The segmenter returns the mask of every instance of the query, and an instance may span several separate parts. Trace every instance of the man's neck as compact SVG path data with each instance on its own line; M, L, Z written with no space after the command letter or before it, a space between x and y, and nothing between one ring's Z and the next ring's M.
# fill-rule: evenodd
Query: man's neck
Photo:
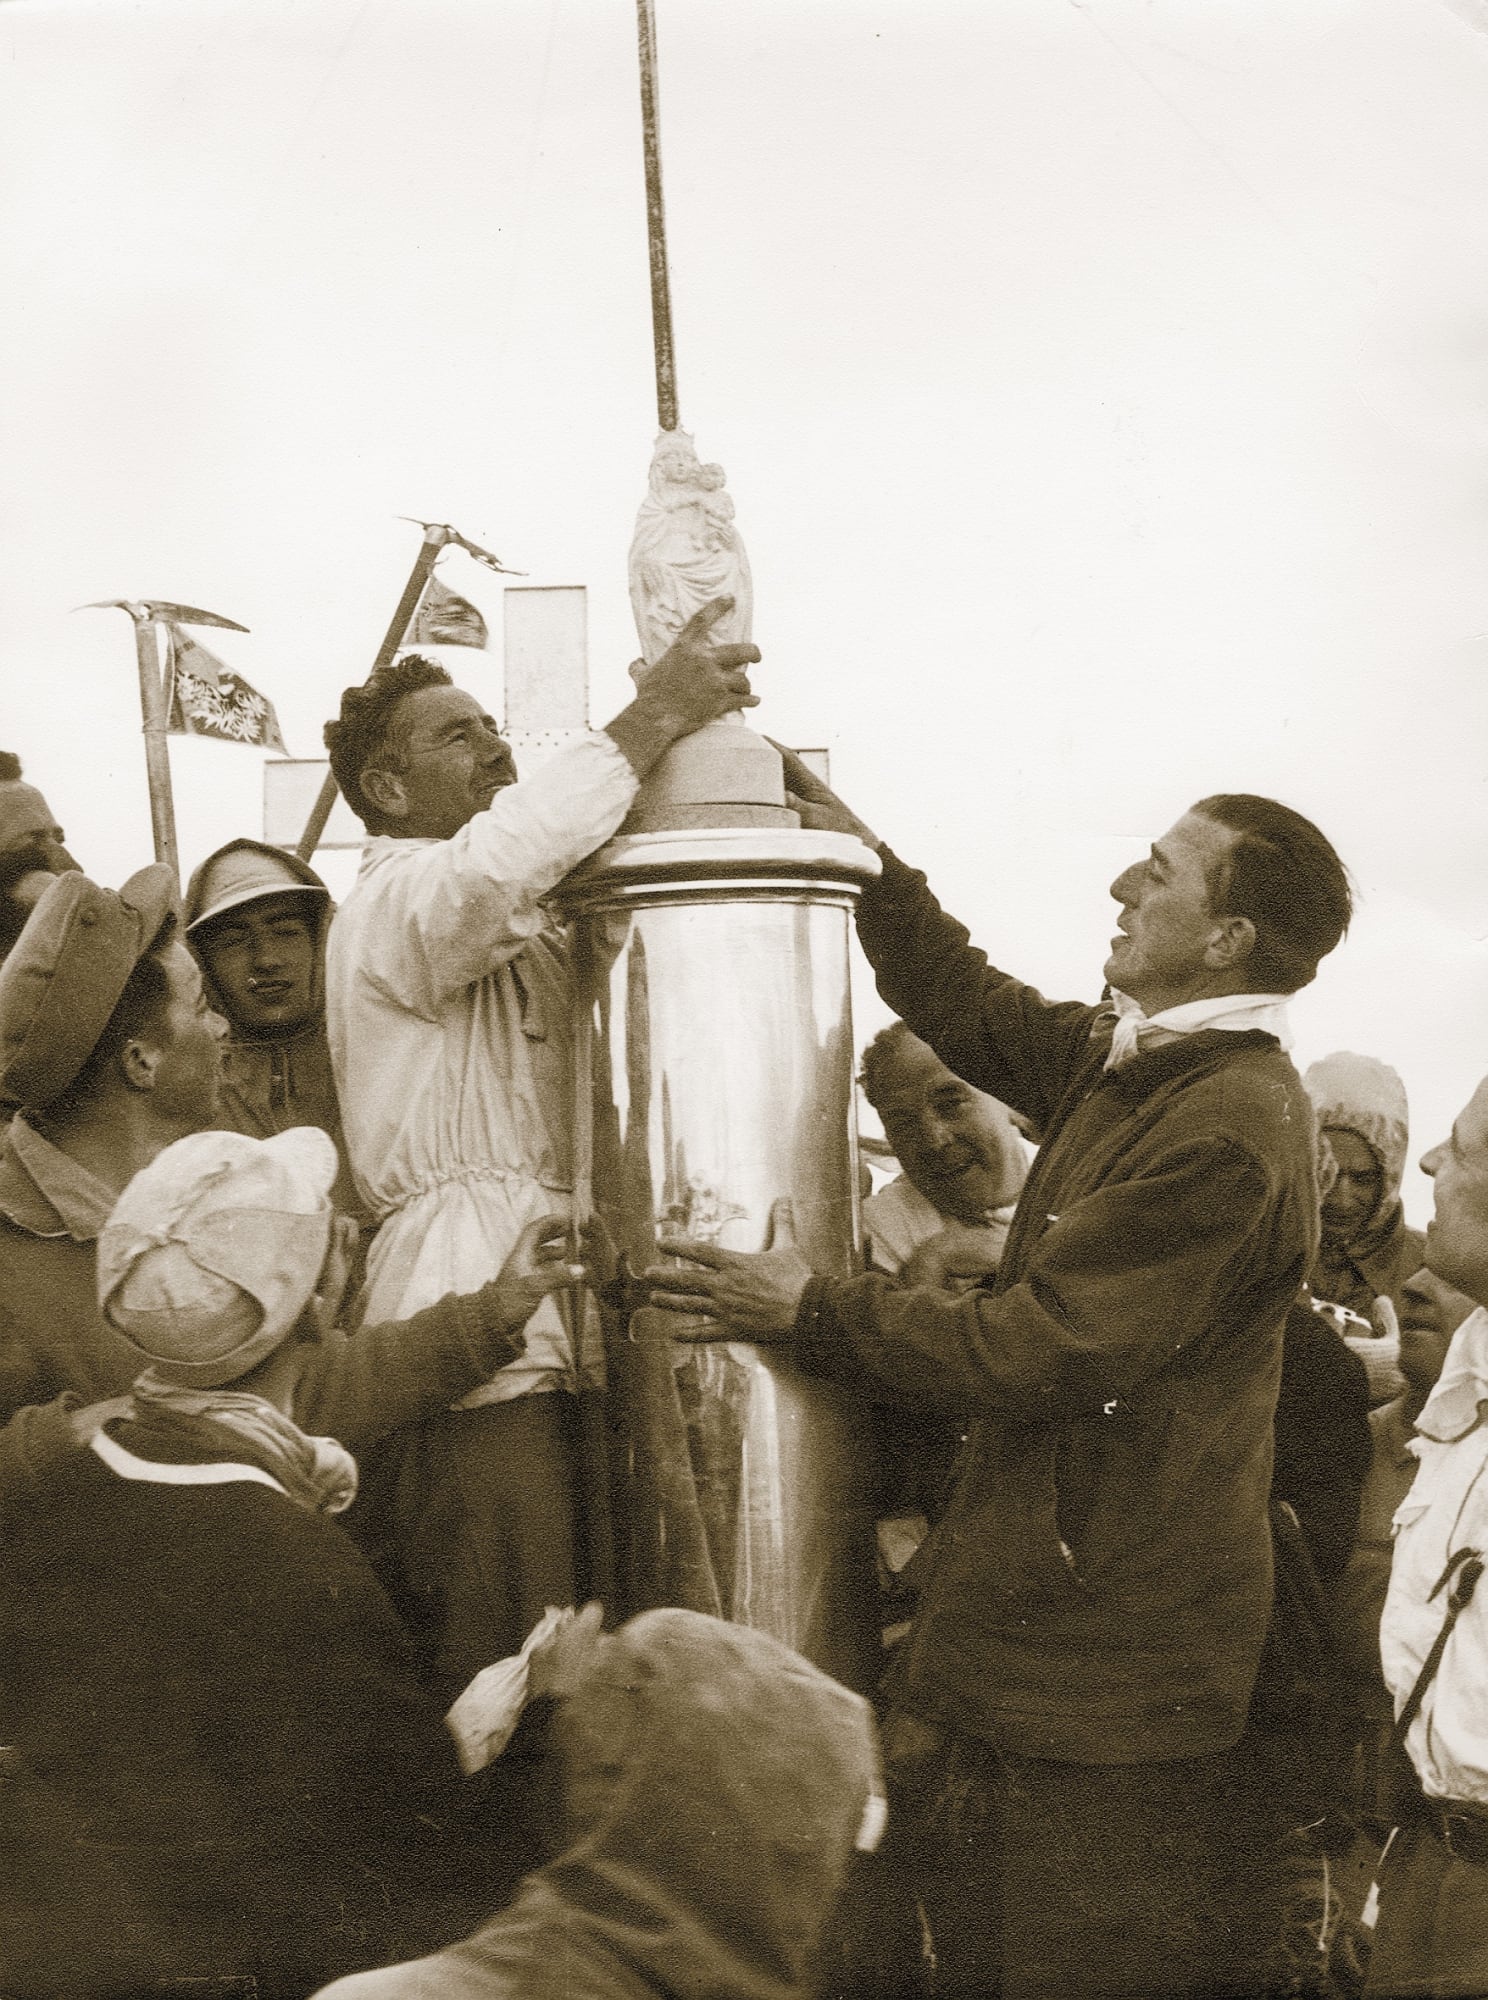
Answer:
M134 1175L152 1162L168 1143L184 1134L173 1128L165 1129L132 1096L128 1099L104 1102L54 1118L37 1121L47 1140L109 1187L121 1192Z
M1190 986L1153 992L1141 993L1128 991L1128 997L1134 1000L1148 1019L1179 1006L1237 996L1247 991L1243 985L1233 978L1218 983L1198 982Z

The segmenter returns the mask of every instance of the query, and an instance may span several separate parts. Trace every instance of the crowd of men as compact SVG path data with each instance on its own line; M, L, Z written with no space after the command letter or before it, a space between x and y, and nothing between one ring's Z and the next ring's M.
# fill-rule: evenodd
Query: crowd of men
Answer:
M255 839L228 841L178 886L158 864L109 889L78 869L41 794L0 763L0 1477L0 1847L21 1887L0 1919L0 1993L30 1996L236 1995L347 2000L918 1995L974 2000L1285 1994L1488 1994L1488 1595L1473 1597L1488 1546L1488 1083L1426 1160L1436 1213L1424 1240L1403 1221L1406 1096L1387 1065L1343 1052L1296 1073L1286 1007L1349 928L1349 877L1325 835L1291 807L1246 793L1201 799L1111 885L1119 913L1098 1003L1053 1003L991 964L910 867L794 757L786 780L803 823L863 839L882 860L857 909L858 937L896 1022L865 1050L862 1083L901 1172L865 1202L866 1268L853 1278L815 1272L794 1247L747 1253L667 1235L642 1283L688 1339L705 1313L853 1389L876 1468L886 1672L873 1709L770 1638L685 1612L551 1617L592 1592L583 1442L605 1375L572 1219L570 980L550 892L622 824L649 769L679 737L752 701L749 647L712 641L725 600L694 617L628 708L523 779L482 704L416 653L347 691L326 736L336 778L368 834L356 883L337 910L312 868Z

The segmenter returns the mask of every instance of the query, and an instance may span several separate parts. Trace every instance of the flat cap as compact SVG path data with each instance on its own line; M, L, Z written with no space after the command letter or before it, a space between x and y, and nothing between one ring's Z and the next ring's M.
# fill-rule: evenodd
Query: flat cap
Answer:
M0 973L0 1097L25 1109L42 1110L64 1092L87 1063L134 970L176 915L176 883L170 867L160 862L138 871L116 892L102 887L77 871L56 877L37 903Z

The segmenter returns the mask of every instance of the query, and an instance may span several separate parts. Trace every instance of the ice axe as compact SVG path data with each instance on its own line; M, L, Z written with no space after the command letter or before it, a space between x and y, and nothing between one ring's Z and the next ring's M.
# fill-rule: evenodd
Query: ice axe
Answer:
M195 607L148 599L144 600L105 600L78 608L121 608L134 622L155 858L167 863L180 881L167 735L169 716L155 629L158 624L207 625L244 632L250 629L229 618Z
M447 547L458 547L495 572L503 574L526 574L508 568L495 556L459 533L451 525L420 521L413 517L399 517L421 526L425 535L403 592L367 678L387 665L403 642L440 553ZM295 851L302 861L310 861L322 837L337 795L337 782L333 773L327 772Z

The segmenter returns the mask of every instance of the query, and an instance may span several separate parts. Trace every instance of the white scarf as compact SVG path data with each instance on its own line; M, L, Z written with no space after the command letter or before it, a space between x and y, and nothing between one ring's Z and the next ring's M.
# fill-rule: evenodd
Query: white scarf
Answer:
M157 1425L199 1446L238 1449L255 1465L268 1472L294 1502L308 1511L335 1514L349 1507L357 1492L357 1466L352 1456L337 1440L308 1435L264 1398L223 1387L199 1391L171 1383L152 1369L138 1379L131 1390L134 1417Z
M1293 1045L1286 1008L1290 995L1242 993L1205 998L1164 1009L1149 1018L1131 996L1112 988L1108 1004L1117 1017L1112 1045L1104 1066L1107 1071L1119 1070L1142 1049L1159 1046L1201 1030L1245 1031L1260 1030L1275 1037L1285 1051Z

